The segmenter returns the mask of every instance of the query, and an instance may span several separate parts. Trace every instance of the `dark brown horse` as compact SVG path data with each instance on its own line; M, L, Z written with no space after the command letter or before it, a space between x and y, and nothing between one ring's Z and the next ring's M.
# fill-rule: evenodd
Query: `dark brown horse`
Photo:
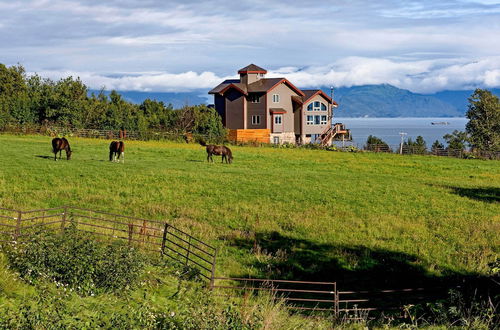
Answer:
M215 155L219 156L220 154L222 157L222 163L223 163L225 159L227 164L232 163L233 158L231 150L227 147L225 146L211 145L207 145L204 141L200 141L199 144L206 147L207 155L207 161L210 162L214 162L212 156Z
M110 151L109 156L109 160L111 161L115 161L119 162L120 158L120 156L122 156L122 160L124 164L124 142L122 141L112 141L109 148Z
M62 156L62 150L66 151L67 160L70 160L72 152L69 143L67 139L63 137L64 138L55 138L52 140L52 144L54 156L54 159L56 162L57 158L57 152L59 152L60 158L59 156L60 160Z

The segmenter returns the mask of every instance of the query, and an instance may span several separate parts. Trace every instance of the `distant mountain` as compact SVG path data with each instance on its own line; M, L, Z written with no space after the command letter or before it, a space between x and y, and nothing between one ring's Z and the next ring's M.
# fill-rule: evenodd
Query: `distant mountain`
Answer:
M472 90L458 91L444 91L433 94L418 94L386 84L380 85L368 85L336 88L334 98L340 104L335 115L341 117L463 117L467 109L468 99L473 92ZM124 98L133 103L141 103L147 98L162 101L166 104L171 104L176 108L180 108L186 104L191 105L213 103L213 96L208 95L208 90L201 90L174 93L168 92L152 92L118 91ZM492 89L493 93L500 97L500 89ZM326 87L323 90L330 96L330 89ZM90 91L96 93L99 91Z
M428 94L428 96L432 96L452 105L460 111L464 113L467 111L468 105L468 99L472 94L474 90L452 91L444 91L438 92L434 94ZM500 96L500 89L489 89L494 95Z
M335 90L334 98L340 104L336 114L340 117L464 117L467 110L468 98L473 92L472 90L458 91L445 91L427 95L415 93L386 84L374 85L355 86L347 88L339 88ZM500 95L500 89L493 89L492 92L497 95ZM324 92L330 93L329 89L323 88Z

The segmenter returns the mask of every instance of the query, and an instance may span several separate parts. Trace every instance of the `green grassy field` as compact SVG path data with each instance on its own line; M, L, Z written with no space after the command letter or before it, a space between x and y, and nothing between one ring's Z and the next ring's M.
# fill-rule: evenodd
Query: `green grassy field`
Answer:
M221 275L242 276L248 275L311 279L345 282L355 279L373 278L383 280L386 286L408 273L417 278L488 273L488 263L498 259L500 242L500 165L499 161L467 160L426 156L403 156L387 154L329 152L317 150L233 147L234 164L206 163L204 149L198 145L167 142L126 142L125 165L108 162L108 140L69 138L74 151L72 160L53 162L49 137L0 135L0 207L29 209L51 207L69 204L122 214L167 221L219 246L220 254L217 272Z

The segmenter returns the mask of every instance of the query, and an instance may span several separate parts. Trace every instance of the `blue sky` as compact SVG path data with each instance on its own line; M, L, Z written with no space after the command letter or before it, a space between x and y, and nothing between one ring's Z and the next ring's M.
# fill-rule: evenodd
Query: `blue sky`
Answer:
M9 65L20 63L29 71L56 79L68 75L78 76L92 88L147 91L183 91L213 87L222 79L234 76L238 68L254 63L268 69L270 76L285 76L301 87L340 86L387 83L417 92L432 92L449 89L467 89L477 87L500 87L500 1L477 0L407 1L386 0L376 1L355 0L321 1L295 0L215 1L196 1L112 0L108 1L44 0L11 1L0 0L0 62Z

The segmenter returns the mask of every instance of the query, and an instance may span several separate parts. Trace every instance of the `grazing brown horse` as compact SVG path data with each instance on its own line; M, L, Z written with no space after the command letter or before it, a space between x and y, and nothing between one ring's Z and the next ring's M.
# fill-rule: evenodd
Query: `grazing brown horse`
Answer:
M109 156L109 160L111 161L115 161L119 162L120 156L122 156L122 160L124 164L124 142L122 141L112 141L109 148L110 151Z
M215 155L219 156L220 154L222 157L222 163L223 163L225 159L227 164L232 163L233 158L231 150L227 147L225 146L211 145L207 145L204 141L200 141L199 144L206 147L207 155L207 161L210 162L214 162L212 156Z
M64 138L55 138L52 140L52 144L54 156L54 160L57 161L57 152L59 152L60 158L59 156L60 160L62 156L62 150L66 151L67 160L70 160L72 152L69 143L67 139L63 137Z

